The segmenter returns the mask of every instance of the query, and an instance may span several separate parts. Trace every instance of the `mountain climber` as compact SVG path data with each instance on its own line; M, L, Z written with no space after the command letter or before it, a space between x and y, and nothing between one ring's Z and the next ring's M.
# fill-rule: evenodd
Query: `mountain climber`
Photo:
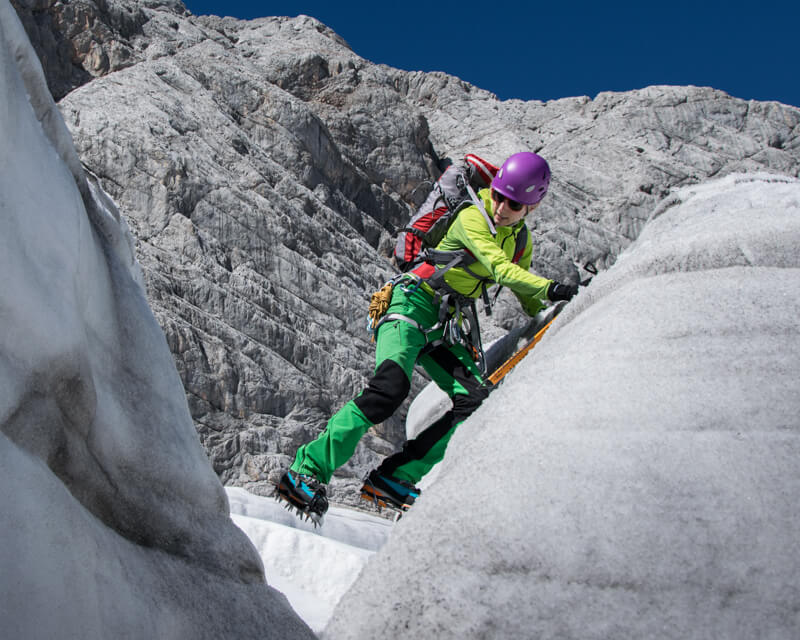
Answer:
M448 252L465 249L474 261L469 265L440 268L425 264L399 277L386 312L376 331L376 368L363 391L331 417L324 431L314 440L299 447L294 462L276 485L279 497L317 523L328 507L325 487L335 470L349 460L361 438L371 426L390 418L409 394L414 366L419 363L452 401L452 409L372 470L365 479L362 496L383 506L406 511L421 493L415 485L443 457L448 442L457 427L487 398L488 389L474 358L475 347L453 338L454 334L469 335L471 327L462 326L464 316L470 325L477 325L475 317L460 313L461 323L445 322L485 292L487 283L505 285L516 295L525 311L532 317L544 306L542 301L570 300L579 287L560 283L529 273L532 251L530 232L524 222L525 216L538 207L548 188L551 174L547 162L537 154L525 151L508 157L487 188L477 192L478 201L460 211L436 250ZM522 255L515 256L518 234L525 234ZM438 273L445 286L431 287L432 273Z

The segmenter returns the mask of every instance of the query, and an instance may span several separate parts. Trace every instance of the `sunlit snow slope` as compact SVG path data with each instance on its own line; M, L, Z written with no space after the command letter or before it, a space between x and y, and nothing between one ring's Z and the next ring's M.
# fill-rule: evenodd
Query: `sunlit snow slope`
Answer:
M270 584L285 595L296 612L317 633L324 628L340 598L356 578L367 559L384 544L392 529L392 523L385 518L352 509L332 506L326 514L323 527L316 527L309 521L298 518L273 499L255 496L240 488L227 487L233 520L248 536L259 552Z
M324 638L785 638L800 637L800 506L800 249L800 180L763 175L738 175L679 191L659 207L636 243L569 305L539 346L454 436L438 476L340 602Z

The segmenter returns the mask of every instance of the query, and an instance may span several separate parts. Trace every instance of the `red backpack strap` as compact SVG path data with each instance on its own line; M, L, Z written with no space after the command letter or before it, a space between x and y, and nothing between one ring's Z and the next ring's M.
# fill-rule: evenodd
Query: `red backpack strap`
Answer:
M480 179L484 187L488 187L499 170L500 168L474 154L467 154L465 157L465 161L472 165L476 169L476 174Z

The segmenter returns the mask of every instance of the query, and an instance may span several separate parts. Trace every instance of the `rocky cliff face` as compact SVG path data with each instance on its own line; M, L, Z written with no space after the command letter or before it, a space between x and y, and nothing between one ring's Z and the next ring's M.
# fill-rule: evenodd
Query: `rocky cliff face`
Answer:
M441 73L411 73L373 64L354 54L340 37L315 20L304 16L247 21L191 16L179 2L121 0L60 2L14 0L40 53L83 162L118 204L133 230L150 302L170 344L203 443L223 481L264 492L299 443L321 430L329 414L358 391L372 367L373 352L364 328L368 294L394 271L387 259L396 230L421 194L413 190L422 181L435 179L445 158L475 152L496 163L521 148L537 151L549 159L555 176L550 197L529 222L536 243L534 271L548 277L576 281L585 259L606 268L637 235L656 203L677 187L737 171L766 171L797 176L800 172L800 110L775 103L745 102L709 88L662 87L547 102L498 101L494 95ZM373 429L334 483L334 499L345 500L367 466L392 449L403 432L399 418ZM519 320L518 311L503 295L485 333L494 337Z

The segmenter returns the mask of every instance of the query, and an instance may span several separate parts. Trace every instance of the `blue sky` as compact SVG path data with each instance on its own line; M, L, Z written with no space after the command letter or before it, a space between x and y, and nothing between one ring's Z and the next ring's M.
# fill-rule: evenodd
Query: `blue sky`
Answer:
M230 15L245 19L263 16L309 14L341 35L356 53L370 61L408 70L445 71L506 99L512 98L545 100L578 95L594 96L601 91L626 91L656 84L711 86L743 99L775 100L800 107L800 46L796 45L800 23L800 0L759 0L755 2L708 0L657 2L651 0L590 2L554 0L501 3L441 0L434 2L301 2L260 2L241 0L188 0L185 4L193 14Z

